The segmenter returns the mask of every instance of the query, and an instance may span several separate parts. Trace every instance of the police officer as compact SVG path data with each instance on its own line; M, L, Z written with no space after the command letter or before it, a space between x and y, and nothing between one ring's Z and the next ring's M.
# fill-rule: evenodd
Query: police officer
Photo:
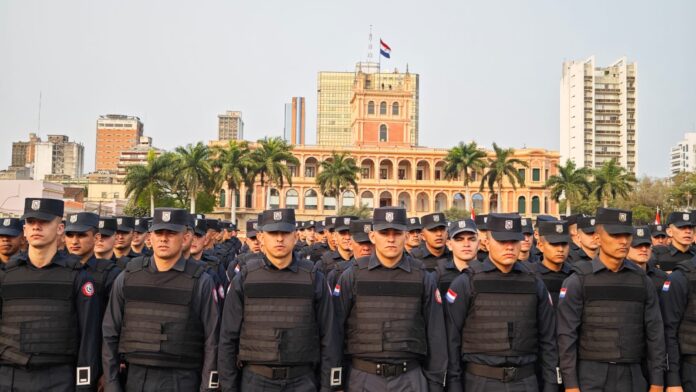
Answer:
M323 272L323 274L327 277L331 270L336 269L340 261L349 261L353 256L352 249L352 242L350 230L350 224L352 220L357 220L358 218L354 216L339 216L334 223L334 230L333 235L335 242L336 250L324 254L319 261L315 264L315 268Z
M474 220L476 224L477 228L479 232L479 249L477 253L477 259L482 262L488 257L487 240L487 225L488 215L484 214L480 215L476 215Z
M190 235L185 237L182 252L184 258L192 260L199 263L204 266L206 271L213 279L215 286L218 290L218 302L222 305L224 297L224 292L227 286L227 276L223 265L220 260L208 254L203 254L203 252L199 252L194 256L191 251L195 236L203 236L206 230L206 221L198 214L191 214L189 217L189 223L187 226L187 231Z
M407 231L408 229L405 245L405 250L410 254L413 249L420 247L422 238L421 233L423 227L418 217L408 217Z
M148 222L146 218L134 218L134 226L133 237L131 243L131 248L133 252L139 255L152 256L151 250L146 247L146 240L149 235L148 228Z
M0 218L0 269L4 269L4 267L13 255L19 253L22 243L22 237L23 226L21 220L16 218Z
M557 306L561 287L563 282L572 272L570 265L566 262L568 257L570 239L567 222L563 221L546 221L538 223L538 231L539 237L537 246L542 253L542 258L541 262L528 264L528 267L540 277L544 283L551 296L554 306Z
M656 247L653 252L657 267L666 272L671 272L679 262L693 258L696 254L696 250L692 246L694 235L694 223L692 214L685 212L673 212L668 217L668 221L667 233L671 239L671 245Z
M0 391L58 391L93 390L100 367L100 343L99 334L89 332L98 330L100 324L99 299L94 288L94 283L75 257L58 255L56 238L63 234L64 227L61 221L64 210L63 200L35 198L26 198L23 219L25 219L24 233L29 243L28 253L13 257L0 274L0 296L1 300L0 329L2 333L0 344Z
M151 233L154 253L153 257L143 256L133 259L115 281L103 325L104 344L103 360L106 391L161 391L166 390L207 391L219 387L216 368L218 335L217 330L219 316L216 293L212 279L204 271L204 266L182 257L182 245L191 234L186 230L190 215L183 209L167 208L155 208ZM121 385L119 381L119 368L120 356L124 357L127 364L127 385Z
M548 292L541 280L525 266L517 261L522 239L520 216L511 214L489 214L487 221L487 234L489 255L481 264L471 264L468 274L462 274L453 281L446 295L448 303L448 330L449 348L448 391L538 391L538 382L535 372L535 363L539 360L541 364L544 392L558 389L556 369L558 354L555 342L555 318Z
M336 240L334 235L335 229L335 224L338 217L336 216L330 216L326 217L324 222L325 230L329 230L326 234L327 240L327 245L331 251L336 251Z
M667 235L666 230L664 225L660 224L652 224L648 225L650 230L652 246L668 246L670 243L670 239Z
M599 244L595 235L595 217L589 216L582 216L577 218L577 227L578 225L577 239L578 249L569 253L569 262L574 265L580 261L592 261L598 252Z
M115 218L100 217L98 225L98 230L96 236L94 251L97 258L102 259L110 260L115 263L118 259L115 257L113 249L115 241L115 234L117 227L117 223Z
M132 250L131 246L134 234L135 224L135 220L133 217L123 216L117 216L116 219L117 223L117 227L113 249L114 255L117 259L116 265L122 270L125 270L127 263L134 258L140 256Z
M330 250L328 243L328 238L332 236L326 228L324 222L315 222L315 237L316 241L310 247L306 248L304 253L301 255L315 263L321 259L322 255Z
M312 220L309 220L305 222L305 239L306 247L310 247L314 244L316 240L315 236L316 232L316 221Z
M327 276L329 287L334 287L342 273L351 266L355 264L355 260L359 258L370 256L374 249L374 246L370 240L369 234L372 230L372 224L371 220L366 220L360 219L358 220L351 220L350 227L352 250L352 256L350 260L345 260L339 261L335 269L331 270Z
M262 257L261 248L261 243L258 237L258 220L249 220L246 224L246 245L249 250L248 252L240 255L236 258L234 262L230 263L227 269L228 282L232 280L231 279L249 259L258 258Z
M99 215L87 212L82 212L68 215L65 229L66 247L69 253L79 258L81 263L86 269L93 279L96 291L100 299L100 308L102 316L107 304L113 283L116 278L121 271L112 260L100 259L95 256L94 252L99 222Z
M518 261L529 262L535 262L539 260L533 255L531 251L534 246L535 235L535 231L533 228L532 223L530 218L521 218L521 227L522 233L524 237L520 244L520 252L518 257Z
M465 219L452 222L448 228L448 235L447 246L450 253L450 258L445 260L438 260L438 264L435 270L437 278L440 294L443 295L447 292L452 281L469 268L469 263L476 260L479 241L477 228L473 220L469 219ZM442 306L446 309L448 303L444 302Z
M633 231L631 211L609 208L598 208L596 216L595 237L600 246L598 255L590 262L575 263L574 268L575 272L564 281L557 308L558 328L558 341L561 368L566 391L646 391L648 386L641 369L641 362L648 361L650 391L661 391L666 363L664 333L657 295L650 280L636 264L625 260L631 241Z
M263 232L260 238L263 243L264 258L249 260L231 282L224 308L220 335L219 364L222 391L303 391L330 390L332 385L340 385L340 340L333 316L333 305L328 287L321 272L314 272L311 262L296 257L293 250L296 239L294 231L295 218L293 209L274 209L263 211L259 221L259 229Z
M423 228L422 234L423 242L418 248L412 249L411 256L423 262L427 271L433 271L437 266L439 260L447 260L451 257L451 253L446 245L447 237L447 221L444 213L434 213L421 216L421 221Z
M404 252L404 243L406 238L407 220L405 208L381 207L374 210L373 229L369 236L376 249L370 256L357 259L356 265L343 272L332 294L338 298L337 318L345 331L345 354L351 358L350 374L345 386L348 391L390 391L395 390L442 391L447 361L445 332L441 299L434 276L426 271L420 263Z
M652 281L659 295L659 293L668 277L667 273L655 267L652 255L652 244L650 231L647 226L639 226L634 228L631 245L627 255L627 259L633 262L643 269Z

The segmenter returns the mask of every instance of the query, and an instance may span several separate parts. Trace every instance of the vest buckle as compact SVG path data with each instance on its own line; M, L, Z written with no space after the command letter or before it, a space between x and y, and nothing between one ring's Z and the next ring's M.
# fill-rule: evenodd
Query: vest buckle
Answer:
M272 379L277 380L281 380L290 378L289 377L289 367L273 367L272 369L271 367L272 373Z
M515 367L504 367L503 370L502 382L504 383L511 382L516 380L517 368Z

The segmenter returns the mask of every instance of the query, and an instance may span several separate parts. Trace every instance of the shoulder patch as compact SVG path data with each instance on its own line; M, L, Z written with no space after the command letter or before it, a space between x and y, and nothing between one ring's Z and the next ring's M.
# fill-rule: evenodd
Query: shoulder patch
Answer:
M92 282L87 282L82 286L81 290L82 294L87 297L91 297L94 295L95 291L94 286Z
M672 283L668 280L664 282L662 289L663 292L668 292L671 284Z
M450 304L454 303L458 295L455 291L450 288L449 288L446 294L446 298L447 300Z
M442 304L442 298L440 292L438 288L436 288L435 291L435 299L438 304Z
M567 292L567 288L564 287L560 289L559 295L559 299L561 299L565 298Z
M332 293L332 295L336 297L340 296L341 288L340 284L336 284L336 285Z

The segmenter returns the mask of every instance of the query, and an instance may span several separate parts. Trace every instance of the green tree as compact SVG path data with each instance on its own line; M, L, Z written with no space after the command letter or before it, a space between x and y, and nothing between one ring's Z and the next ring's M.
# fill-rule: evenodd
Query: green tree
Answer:
M126 197L132 197L132 199L137 200L144 195L149 196L150 212L150 216L154 215L155 199L164 192L164 190L169 188L170 173L169 173L173 159L171 154L166 153L157 157L153 150L149 150L147 158L147 163L144 165L136 165L128 166L126 172L126 176L124 180L126 187Z
M468 210L470 206L470 194L469 185L471 181L473 173L479 173L485 168L486 164L485 159L487 155L485 151L481 150L474 141L467 144L461 142L456 146L449 150L445 160L446 163L444 168L445 178L450 179L461 176L466 195L465 208Z
M470 212L468 210L455 207L452 207L442 212L446 215L445 216L448 221L456 221L470 218L471 216Z
M357 216L361 219L367 219L371 218L373 209L363 204L359 207L355 206L345 206L340 208L338 212L338 216L348 215L353 216Z
M194 145L180 146L175 149L175 183L179 186L183 187L188 193L190 200L190 209L191 213L195 213L196 209L196 198L199 192L212 189L214 184L213 174L211 164L209 159L210 155L210 150L204 143L199 142Z
M338 203L339 208L343 206L342 199L343 193L348 190L352 190L357 193L358 189L357 176L359 169L355 162L348 153L338 153L334 151L331 157L321 162L321 169L316 178L316 182L319 186L322 194L328 196L336 198Z
M216 147L213 152L214 160L213 158L212 166L219 179L225 182L230 193L231 197L231 203L230 210L232 222L236 222L236 196L243 183L249 187L253 186L253 178L249 178L252 170L251 153L247 141L240 141L233 140L225 147Z
M529 167L526 162L514 157L514 149L510 148L506 149L500 147L495 143L493 143L493 148L495 152L495 159L488 159L487 172L481 177L480 190L483 190L486 184L490 193L494 193L497 189L497 212L501 212L502 199L501 195L503 182L506 178L515 190L517 185L524 186L524 179L518 171L518 166Z
M606 162L599 168L594 171L594 179L592 183L592 193L598 201L602 202L603 207L608 207L610 201L615 200L618 196L623 197L627 197L629 193L633 190L636 179L633 173L627 172L626 169L618 165L615 158Z
M549 177L544 186L550 189L552 199L560 203L561 199L565 198L565 209L566 217L572 213L571 202L578 201L586 197L592 190L589 179L591 172L588 168L577 168L576 163L568 159L563 166L556 164L559 174Z
M264 208L269 208L268 203L270 198L269 195L272 184L275 185L281 190L286 180L289 185L292 185L292 177L287 165L290 164L299 165L299 161L292 153L292 146L280 137L276 137L270 138L266 138L258 140L258 145L251 154L251 163L253 178L259 176L262 189L264 189Z
M672 178L672 186L670 190L670 198L674 204L675 210L686 210L690 209L694 202L693 198L696 193L696 173L683 172L676 175Z

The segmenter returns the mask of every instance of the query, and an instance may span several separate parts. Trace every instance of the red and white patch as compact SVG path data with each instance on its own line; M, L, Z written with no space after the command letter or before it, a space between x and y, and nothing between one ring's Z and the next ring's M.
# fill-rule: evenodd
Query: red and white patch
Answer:
M221 285L219 285L218 288L218 295L220 299L224 299L225 297L225 291L223 286Z
M439 289L435 289L435 299L438 304L442 304L442 298Z
M218 296L217 291L214 287L212 290L212 294L215 304L219 303L218 302Z
M81 290L83 295L87 297L91 297L95 294L95 290L93 285L92 282L87 282L82 286Z

